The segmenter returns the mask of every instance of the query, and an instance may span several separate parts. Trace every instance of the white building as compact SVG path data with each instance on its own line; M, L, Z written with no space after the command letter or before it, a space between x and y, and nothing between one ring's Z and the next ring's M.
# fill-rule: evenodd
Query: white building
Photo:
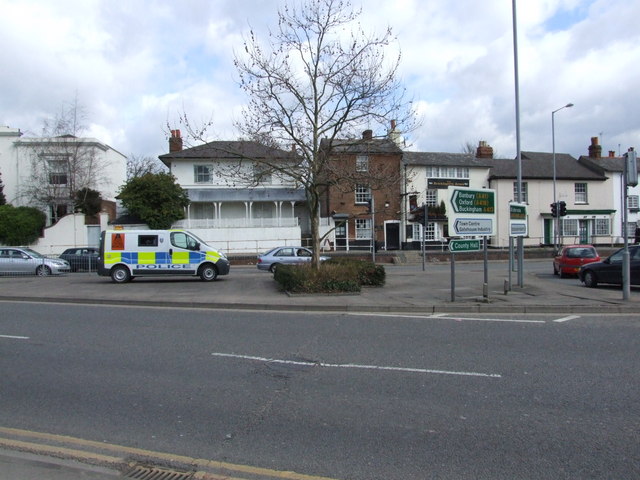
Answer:
M48 225L55 223L60 217L73 212L74 195L77 190L87 188L100 192L102 200L114 202L118 189L126 182L126 157L108 145L94 138L80 138L69 135L54 137L24 137L21 130L2 126L0 130L0 167L6 200L14 206L31 206L39 208L47 215Z
M287 164L295 168L295 153L267 147L251 141L217 141L186 149L182 149L182 140L179 130L172 130L169 145L170 152L159 157L182 188L186 190L191 203L186 211L186 218L173 226L191 229L204 240L211 243L226 252L237 253L254 253L280 245L292 244L299 245L303 235L309 232L309 222L304 189L285 173Z

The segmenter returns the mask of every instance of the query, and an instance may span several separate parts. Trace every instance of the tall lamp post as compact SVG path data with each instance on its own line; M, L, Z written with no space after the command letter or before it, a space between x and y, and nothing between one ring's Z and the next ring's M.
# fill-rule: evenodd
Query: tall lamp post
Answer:
M558 245L557 239L558 235L559 217L557 205L556 173L556 162L555 139L555 121L554 117L557 112L563 109L573 107L573 103L569 103L553 111L552 112L552 142L553 174L553 202L556 207L555 210L557 212L554 218L553 226L554 230L554 245L557 249Z

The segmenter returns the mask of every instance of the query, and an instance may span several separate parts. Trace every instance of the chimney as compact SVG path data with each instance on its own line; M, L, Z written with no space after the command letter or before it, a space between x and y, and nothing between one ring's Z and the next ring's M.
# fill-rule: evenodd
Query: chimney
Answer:
M608 154L609 154L609 158L614 158L616 157L615 152L616 151L609 151Z
M391 128L388 132L387 136L389 140L393 141L399 148L403 148L404 139L401 136L401 132L396 129L397 125L397 124L396 120L391 120L390 124Z
M591 144L588 149L589 154L589 158L601 158L602 151L602 147L598 144L599 142L598 137L591 137Z
M493 157L493 148L489 145L488 145L486 141L480 141L476 153L476 158L487 158L492 159Z
M169 140L169 153L172 153L182 151L183 147L183 139L182 141L180 130L171 130L171 136Z
M365 130L362 134L362 139L365 140L372 140L373 136L373 134L372 130L368 129L369 130Z

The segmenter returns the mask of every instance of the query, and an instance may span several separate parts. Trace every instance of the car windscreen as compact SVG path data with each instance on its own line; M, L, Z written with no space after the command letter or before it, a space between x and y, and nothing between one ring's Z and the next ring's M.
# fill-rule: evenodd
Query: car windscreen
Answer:
M23 251L35 258L44 258L44 256L37 252L33 250L28 248L24 248Z

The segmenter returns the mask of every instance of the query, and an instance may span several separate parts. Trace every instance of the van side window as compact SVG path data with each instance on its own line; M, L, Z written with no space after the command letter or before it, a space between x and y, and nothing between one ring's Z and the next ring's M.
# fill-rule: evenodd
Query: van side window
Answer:
M145 247L157 247L158 245L158 236L156 235L139 235L138 238L138 246Z
M194 250L194 251L198 249L198 243L195 239L188 235L182 232L172 232L171 235L171 244L176 247L190 250Z

